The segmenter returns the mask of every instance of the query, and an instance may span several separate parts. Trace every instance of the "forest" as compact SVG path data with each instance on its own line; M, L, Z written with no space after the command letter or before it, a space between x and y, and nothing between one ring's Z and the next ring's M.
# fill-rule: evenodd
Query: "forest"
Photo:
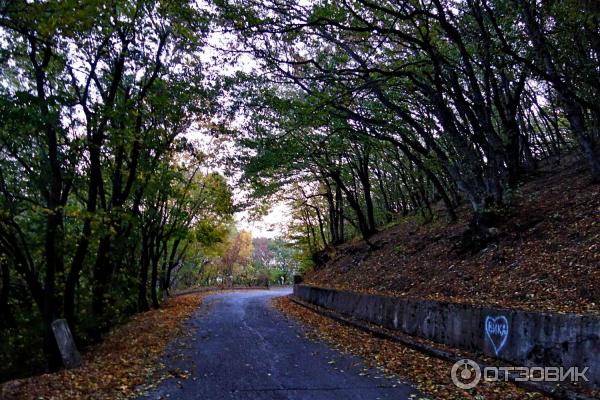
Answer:
M112 328L136 313L159 307L173 289L217 285L289 284L293 275L320 262L330 248L360 238L374 251L373 235L409 214L420 222L469 220L457 244L464 252L482 249L496 234L496 226L511 209L522 184L543 170L552 172L568 159L585 171L588 186L600 183L600 6L595 0L208 0L204 1L110 0L0 1L0 362L0 380L58 369L60 361L50 324L57 318L66 318L80 345L97 342ZM279 239L265 239L236 228L234 213L245 209L259 219L275 203L287 204L290 222ZM200 136L212 139L210 147L195 139ZM467 217L456 210L467 207Z

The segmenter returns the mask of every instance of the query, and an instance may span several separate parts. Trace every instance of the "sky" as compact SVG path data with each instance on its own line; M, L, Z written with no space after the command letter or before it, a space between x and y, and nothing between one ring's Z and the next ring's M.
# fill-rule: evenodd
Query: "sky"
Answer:
M241 55L232 62L225 62L219 49L229 49L236 46L236 40L235 35L212 32L207 40L209 45L204 50L203 58L205 58L207 68L217 70L220 75L233 75L239 71L250 73L257 68L257 63L250 55L246 54ZM259 219L252 219L248 211L235 212L234 216L238 230L246 230L251 232L253 237L277 238L283 235L290 220L291 207L283 202L275 202L267 214ZM237 187L237 176L226 178L233 189L234 203L240 202L244 197L241 188ZM195 131L186 136L198 140L202 147L211 145L211 136ZM231 123L240 129L244 126L243 119ZM214 170L224 174L222 166L218 166Z
M234 217L237 229L250 231L253 237L258 237L275 238L283 235L290 220L291 209L289 205L284 202L274 202L266 215L258 219L251 218L250 213L246 210L234 213ZM218 164L207 167L206 172L219 172L225 176L233 192L233 197L234 203L241 203L246 197L241 189L236 182L240 174L225 174L223 166ZM215 151L212 137L207 134L195 129L191 129L184 135L189 139L196 142L200 149L209 154L214 153Z
M273 238L282 236L289 221L290 207L284 203L278 203L273 206L268 214L257 221L250 221L248 218L248 213L244 211L236 213L235 217L238 229L249 230L252 234L253 237L260 237Z

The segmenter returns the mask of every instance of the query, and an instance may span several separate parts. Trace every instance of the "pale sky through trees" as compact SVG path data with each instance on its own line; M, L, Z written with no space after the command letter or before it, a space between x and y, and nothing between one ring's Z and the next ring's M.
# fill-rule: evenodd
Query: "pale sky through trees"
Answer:
M209 45L203 49L202 57L205 61L205 66L209 71L208 76L213 74L233 76L237 72L241 71L249 73L258 66L255 60L248 54L242 54L233 61L225 59L223 49L232 49L237 46L235 36L213 31L207 41ZM236 225L239 230L247 230L251 232L253 237L275 238L283 235L286 227L290 220L291 208L283 202L277 202L273 203L267 215L258 218L251 218L249 211L241 211L234 214ZM220 151L214 148L214 138L209 135L198 130L192 130L185 135L190 139L198 142L208 154ZM234 190L234 201L239 202L243 201L244 195L235 181L240 177L236 172L236 176L228 178L228 182ZM238 120L228 121L238 127L243 126L243 115ZM222 165L216 165L214 170L221 173L225 172ZM228 144L222 145L229 151L236 151Z
M251 232L253 237L258 237L275 238L283 235L286 227L290 220L291 209L285 202L275 202L270 209L267 215L263 216L258 219L252 218L247 210L235 213L234 216L238 230L247 230ZM214 143L214 138L196 129L189 131L186 135L187 138L196 142L200 148L204 150L207 154L212 154L219 151ZM242 202L245 195L235 182L240 176L236 175L227 179L233 189L234 202ZM224 173L223 166L217 165L208 169L218 172ZM224 147L230 147L227 143Z

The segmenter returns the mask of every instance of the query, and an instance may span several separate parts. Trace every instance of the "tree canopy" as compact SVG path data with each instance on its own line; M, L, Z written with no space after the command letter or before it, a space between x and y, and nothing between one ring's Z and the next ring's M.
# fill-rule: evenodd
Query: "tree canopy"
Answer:
M411 213L423 222L442 217L453 223L459 206L466 203L472 215L463 246L483 246L493 234L494 225L510 207L520 184L539 169L541 163L552 166L574 153L589 172L590 182L600 183L600 30L598 5L588 0L341 0L208 0L204 2L143 0L100 0L34 1L0 1L0 369L0 379L58 367L59 358L50 323L65 317L81 345L92 342L131 314L158 306L173 286L223 284L290 283L291 276L323 258L332 247L359 236L376 249L370 239L380 229ZM261 239L235 227L233 213L245 207L263 214L275 201L288 204L290 223L283 238ZM216 150L193 139L198 134L226 141Z
M184 136L184 132L211 119L217 87L203 75L199 52L202 46L207 21L195 5L184 2L165 3L156 1L109 2L97 1L3 2L0 33L2 73L0 79L0 261L2 268L1 322L3 370L24 373L43 363L53 369L59 360L50 324L57 317L65 317L81 343L98 339L109 327L133 312L159 306L161 297L169 291L171 270L183 260L191 243L217 241L216 227L232 218L232 193L222 175L204 172L208 156ZM45 357L41 360L28 349L43 346Z
M598 89L598 8L585 1L468 0L462 1L318 1L312 2L239 0L215 2L225 31L234 32L240 44L237 51L253 54L258 64L258 73L241 75L233 90L242 94L235 105L248 116L239 145L245 180L258 199L275 195L281 186L303 182L295 191L296 208L312 250L340 242L357 231L365 240L398 213L417 212L426 220L432 217L432 203L442 201L449 219L455 219L455 207L465 199L473 211L471 239L481 244L524 178L536 170L541 159L557 159L577 148L594 182L599 182L598 109L593 99Z

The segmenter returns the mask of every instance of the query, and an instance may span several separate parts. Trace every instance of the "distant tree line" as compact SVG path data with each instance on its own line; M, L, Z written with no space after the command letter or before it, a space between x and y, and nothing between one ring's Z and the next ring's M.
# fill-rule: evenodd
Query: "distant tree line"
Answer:
M207 247L188 258L177 267L174 272L174 286L178 288L185 288L206 286L211 287L257 286L282 285L293 283L293 276L299 272L301 264L301 253L287 242L281 239L272 239L261 237L253 238L251 232L243 230L239 231L231 225L222 240Z

